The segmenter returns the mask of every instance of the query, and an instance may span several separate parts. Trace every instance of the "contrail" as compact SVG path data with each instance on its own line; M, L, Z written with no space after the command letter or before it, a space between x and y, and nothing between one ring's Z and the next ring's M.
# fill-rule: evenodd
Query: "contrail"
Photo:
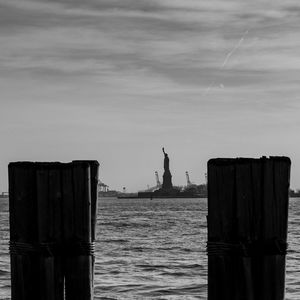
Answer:
M245 37L248 33L248 30L246 30L238 42L234 47L227 55L221 67L222 70L226 65L233 53L236 52L243 42Z
M230 58L238 49L242 44L244 40L250 29L248 28L243 34L240 39L230 52L227 55L220 68L219 69L220 71L223 70L230 59ZM288 24L293 22L293 20L289 21L287 21L276 23L258 27L259 28L251 28L251 31L256 30L261 30L261 29L274 27ZM205 90L202 95L207 95L211 89L215 84L216 83L216 79L212 80L208 87Z
M211 84L207 87L202 95L207 95L212 87L213 87L215 83L215 79L212 83L211 81Z
M237 43L233 48L227 55L223 63L219 69L222 70L223 70L230 58L238 49L242 44L246 35L248 34L249 30L246 30L241 37ZM203 94L203 95L207 95L212 87L215 85L215 81L217 80L213 80L209 86L208 86Z

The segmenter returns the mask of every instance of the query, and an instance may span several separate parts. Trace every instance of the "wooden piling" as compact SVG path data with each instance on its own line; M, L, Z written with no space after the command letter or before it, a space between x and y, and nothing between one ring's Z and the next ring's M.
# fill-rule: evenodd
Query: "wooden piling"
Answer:
M86 161L80 160L76 160L72 163L84 162L88 163L90 167L90 174L91 194L91 236L92 242L94 242L96 238L96 232L97 212L97 197L98 199L97 191L98 181L99 169L99 165L98 161L92 160L84 160Z
M55 163L40 163L24 162L10 163L9 168L10 242L11 264L12 300L64 300L64 282L66 287L66 299L91 300L93 296L93 245L96 219L97 185L95 181L98 174L98 163L94 161L89 162Z
M290 160L285 157L276 157L257 159L213 159L208 162L208 242L207 246L208 258L208 300L223 300L284 300L285 265L285 258L287 243L288 199L290 168Z
M34 253L32 245L36 243L38 234L37 229L36 208L35 185L35 171L33 165L27 162L9 165L9 200L10 222L10 239L11 273L12 299L17 300L22 299L27 300L31 299L36 300L40 299L38 286L39 280L39 257Z
M65 261L66 299L88 300L93 298L94 264L95 262L93 253L94 249L97 209L97 194L98 172L99 163L96 161L72 161L72 182L68 174L70 170L63 176L64 188L65 191L73 191L64 196L64 200L66 212L64 215L65 231L65 239L69 245L73 245L75 251L70 251L69 255L66 256Z
M66 236L66 245L71 246L66 249L65 266L66 294L66 299L69 300L88 300L92 299L92 257L87 249L91 243L91 197L90 174L90 167L88 163L82 162L76 162L72 164L72 170L73 202L73 216L66 214L66 218L71 217L74 221L73 231Z
M90 175L91 197L91 243L94 244L96 239L96 225L97 221L98 197L98 188L99 166L99 162L95 160L87 160L85 161L73 161L73 163L80 162L86 162L89 164L90 168ZM94 281L94 273L95 261L95 257L93 254L92 259L92 284ZM93 291L93 286L92 289Z
M59 252L57 248L63 243L62 226L62 197L61 174L62 164L58 163L35 163L36 177L37 220L38 236L38 244L43 249L43 253L40 254L40 282L39 286L41 299L50 300L64 300L64 281L62 253Z

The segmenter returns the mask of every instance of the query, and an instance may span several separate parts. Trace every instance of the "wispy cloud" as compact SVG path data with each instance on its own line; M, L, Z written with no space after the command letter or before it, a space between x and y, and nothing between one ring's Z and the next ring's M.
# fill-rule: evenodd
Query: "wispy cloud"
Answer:
M281 22L290 14L295 17L295 13L285 8L277 7L266 9L266 5L248 5L235 1L214 1L210 3L203 1L187 1L183 4L178 1L92 1L88 2L76 1L14 1L2 1L1 31L15 32L14 38L4 35L2 44L7 45L0 55L5 66L17 70L19 64L21 70L27 67L30 72L40 67L42 71L49 69L49 74L56 69L59 74L101 76L101 72L106 76L109 68L114 72L135 70L146 70L151 75L157 73L177 83L207 86L207 81L216 76L218 69L225 67L232 56L241 45L246 44L243 39L259 37L261 41L247 51L242 47L237 61L230 60L229 68L244 66L251 73L254 64L247 62L260 57L266 52L270 61L265 60L264 67L273 68L279 64L274 64L270 57L279 55L275 48L284 41L282 36L274 40L274 35L279 28L272 29L272 22ZM254 27L251 35L243 36L246 29ZM248 17L244 20L246 8L249 12ZM283 24L279 29L286 27L291 27Z
M150 150L163 139L180 150L183 146L178 142L182 138L188 145L205 149L201 145L206 145L207 153L212 153L216 140L222 141L230 151L225 136L230 136L230 140L246 152L252 146L245 141L245 149L238 141L242 136L254 140L257 135L256 124L260 126L260 140L267 136L276 137L276 131L282 132L275 123L279 120L289 131L289 136L296 136L296 111L300 110L298 102L300 90L299 31L300 5L297 0L278 1L202 0L93 0L89 1L73 0L0 0L0 74L1 104L2 136L6 136L12 145L17 145L9 133L37 143L40 138L45 142L49 138L48 146L56 141L55 131L61 144L66 136L70 145L77 145L76 132L85 137L85 132L93 132L86 140L95 139L95 143L109 159L111 152L103 141L127 148L128 157L133 159L130 144L147 144ZM38 126L42 126L45 137L38 133ZM131 142L125 146L117 142L127 140ZM65 152L71 151L71 146L65 145ZM26 153L30 147L20 146ZM14 116L18 116L19 122L13 122ZM98 130L102 135L98 141Z

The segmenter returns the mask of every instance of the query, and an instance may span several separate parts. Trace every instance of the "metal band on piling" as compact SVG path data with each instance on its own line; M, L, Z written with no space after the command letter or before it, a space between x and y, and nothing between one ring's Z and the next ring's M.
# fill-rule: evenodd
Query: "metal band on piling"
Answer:
M74 256L94 256L95 249L95 245L93 242L89 243L85 242L73 242L61 244L55 243L43 243L35 244L22 242L10 241L9 246L10 253L16 255L21 255L38 254L44 256L67 256L65 255Z
M287 255L288 244L284 241L279 239L271 239L267 240L241 243L232 243L211 241L207 242L206 251L208 256L239 256L248 257L257 256L280 255Z

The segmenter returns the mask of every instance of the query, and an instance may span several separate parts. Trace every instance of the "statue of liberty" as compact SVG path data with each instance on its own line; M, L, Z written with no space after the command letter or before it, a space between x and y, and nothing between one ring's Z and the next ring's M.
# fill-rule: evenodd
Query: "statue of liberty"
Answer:
M169 158L167 152L166 154L163 147L162 149L165 157L164 160L164 169L165 173L167 171L169 171Z
M163 146L162 150L164 154L164 169L163 180L162 189L167 190L172 189L173 187L171 177L172 179L172 176L170 172L169 165L169 158L167 153L165 151Z

